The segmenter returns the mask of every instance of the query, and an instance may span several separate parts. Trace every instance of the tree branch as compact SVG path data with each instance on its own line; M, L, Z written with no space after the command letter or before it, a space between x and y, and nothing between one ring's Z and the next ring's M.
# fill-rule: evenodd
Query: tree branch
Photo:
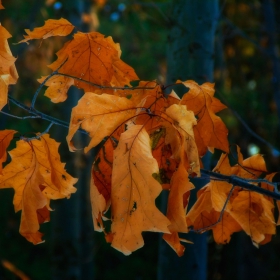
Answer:
M224 181L226 181L234 186L242 187L243 188L247 190L257 192L257 193L265 195L276 200L280 200L280 193L278 193L277 188L278 183L274 183L264 180L260 179L254 180L246 179L233 175L230 176L210 171L204 169L200 169L202 175L207 175L212 178L218 179ZM258 182L256 183L264 182L268 183L274 187L274 192L265 189L249 183L250 182Z
M64 127L69 128L69 123L58 119L43 113L31 107L29 107L24 104L20 102L14 98L12 96L8 95L8 99L17 106L30 113L36 116L36 118L42 118L40 119L46 120L54 124ZM81 129L78 129L78 131L84 134L88 134L87 132Z

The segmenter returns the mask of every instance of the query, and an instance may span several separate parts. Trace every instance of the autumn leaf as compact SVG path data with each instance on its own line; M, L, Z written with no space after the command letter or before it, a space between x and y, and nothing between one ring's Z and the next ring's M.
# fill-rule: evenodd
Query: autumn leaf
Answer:
M226 127L222 121L219 117L214 114L226 107L214 97L214 84L209 83L205 83L199 86L196 82L190 80L183 82L178 79L177 83L181 83L190 89L182 98L181 103L187 105L188 110L192 110L198 119L197 121L197 125L194 130L195 136L196 141L198 145L199 155L202 156L206 153L208 147L212 152L214 147L215 148L228 152L229 150L229 146L227 138L228 131Z
M16 60L17 59L13 57L7 41L7 39L11 37L9 33L4 27L0 25L0 110L7 104L8 94L8 86L11 84L15 84L18 78L17 70L16 69L14 64Z
M0 9L5 9L1 2L1 0L0 1Z
M94 228L95 231L104 231L104 228L102 220L103 213L105 212L106 208L106 202L104 197L99 191L92 177L91 181L90 190L90 196L92 209L92 213Z
M250 192L246 191L238 192L238 195L231 204L231 207L228 211L232 217L236 220L247 234L251 237L253 242L257 244L261 242L265 239L265 234L275 234L276 231L275 226L274 218L272 209L274 208L273 204L269 201L262 195L258 193Z
M184 255L185 247L180 243L180 239L178 235L178 233L174 232L170 234L163 234L163 238L169 245L177 254L180 257Z
M3 170L3 174L0 178L0 188L14 188L15 192L13 202L16 213L22 209L21 217L20 232L26 239L34 244L42 243L42 233L39 232L39 221L42 222L48 221L49 199L55 199L68 197L77 190L72 186L77 180L71 177L64 169L64 165L60 161L58 153L58 144L47 135L43 135L40 140L35 139L29 142L23 140L17 141L16 148L9 152L12 160Z
M188 193L192 189L194 188L193 184L189 181L187 172L184 167L184 163L181 163L171 179L171 185L170 192L168 197L167 212L166 216L170 220L171 224L168 229L172 232L181 232L185 233L189 231L188 230L186 220L186 209L187 205L184 205L184 195Z
M26 42L28 44L29 39L30 40L37 39L46 39L53 36L65 36L71 33L74 28L74 27L70 22L63 18L56 20L50 19L46 21L45 22L44 26L36 28L32 31L28 29L24 29L27 34L28 35L24 35L24 39L19 42L20 43Z
M102 147L95 158L92 168L92 172L90 192L92 211L93 220L94 224L94 228L96 231L100 231L104 230L102 218L104 219L103 213L106 212L111 204L111 182L112 178L113 156L113 149L115 148L116 144L110 137Z
M80 127L89 133L91 139L89 145L85 148L85 152L87 152L92 148L99 144L103 139L104 137L108 136L116 130L120 125L124 125L124 123L135 115L135 105L131 101L124 97L113 96L106 94L99 95L94 93L87 92L79 101L77 106L72 109L71 119L70 121L69 132L66 138L70 149L72 151L71 141L75 133Z
M213 235L214 239L217 244L225 244L230 242L231 236L234 232L238 232L242 230L242 228L236 221L228 212L224 212L221 219L219 223L215 224L212 228ZM212 215L213 223L215 223L220 217L221 213L216 211L212 210Z
M0 131L0 176L2 173L2 163L6 161L7 159L7 154L6 150L10 143L13 138L13 137L16 132L15 130L2 130L4 131Z
M131 127L121 135L118 146L114 152L114 157L112 179L112 209L112 225L111 230L113 234L112 246L127 255L143 246L144 242L141 233L144 231L157 231L169 233L168 226L171 222L155 207L155 200L162 190L161 186L152 175L159 172L157 163L152 155L149 136L142 126L136 125Z
M197 123L193 111L188 111L185 105L180 105L174 104L166 109L166 115L170 117L173 121L173 125L176 129L182 136L182 140L168 140L174 145L171 144L172 150L175 151L176 147L184 146L184 150L187 156L188 166L189 166L188 171L190 174L194 173L200 176L200 165L198 152L197 147L195 141L193 128ZM172 131L172 129L169 129L167 135L170 134L172 138L176 137L176 131ZM174 155L176 159L176 154L178 154L177 150Z
M104 35L97 32L85 33L79 32L75 34L73 39L65 44L63 48L57 53L57 60L48 66L54 71L60 67L59 72L71 76L66 78L76 77L78 79L74 79L74 85L87 91L95 92L96 91L101 92L100 88L93 85L94 84L102 86L112 86L116 85L121 86L130 85L130 81L139 79L132 68L120 60L121 51L118 44L114 43L111 37L104 38ZM56 87L48 91L46 95L51 96L52 100L61 101L65 99L65 86L63 92L63 98L59 97L61 94L58 89L57 85L61 82L63 85L66 84L73 83L60 76L55 79L55 84L49 83L49 87ZM83 82L80 79L90 82L91 84ZM113 93L111 89L109 93Z
M44 84L49 87L46 90L44 95L51 99L52 102L55 103L64 102L67 98L67 93L69 89L73 84L74 86L74 79L62 76L53 76ZM43 76L42 78L37 80L39 83L43 83L43 81L49 76Z

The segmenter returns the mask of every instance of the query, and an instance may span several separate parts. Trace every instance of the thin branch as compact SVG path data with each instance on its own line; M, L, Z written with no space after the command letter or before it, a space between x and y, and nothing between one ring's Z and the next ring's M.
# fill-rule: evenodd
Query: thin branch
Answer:
M158 84L154 87L122 87L104 86L94 83L88 81L81 78L76 77L71 75L57 72L55 75L65 76L66 77L71 78L96 87L100 89L104 89L121 90L135 90L139 89L144 90L155 89L155 88Z
M34 137L30 137L30 138L23 136L20 137L20 139L28 142L32 140L39 139L45 134L49 132L50 129L54 123L50 123L50 124L44 132L40 133Z
M12 96L8 95L9 100L17 106L23 109L24 110L29 112L29 113L34 115L38 117L36 118L42 118L40 119L46 120L54 124L64 127L69 128L69 123L58 119L45 114L33 108L29 107L24 104L20 102L14 98ZM88 134L87 132L81 129L78 129L78 131L84 134Z
M14 117L13 118L24 120L22 119L28 119L32 118L32 119L36 118L40 118L40 116L27 116L21 117L10 114L2 111L0 111L0 113L1 113L10 117Z
M249 126L242 118L238 113L229 106L225 100L221 95L221 93L217 92L219 96L219 98L227 107L232 113L241 123L250 134L261 142L263 143L270 148L274 156L275 155L280 155L280 151L277 149L270 143L264 139L252 130Z
M280 200L280 193L274 191L274 192L265 189L255 185L248 183L251 181L256 182L260 182L264 181L262 179L258 180L249 180L233 175L230 176L218 173L203 169L201 169L201 174L206 175L213 178L220 179L229 183L235 186L239 186L250 191L258 192L257 193L265 195L276 200ZM275 191L277 188L278 183L273 183L265 180L265 182L270 184L270 185L274 186Z

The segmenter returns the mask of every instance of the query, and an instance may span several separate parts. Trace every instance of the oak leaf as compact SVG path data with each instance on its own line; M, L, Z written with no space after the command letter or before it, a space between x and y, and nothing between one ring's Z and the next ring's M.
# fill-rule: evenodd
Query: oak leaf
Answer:
M162 190L161 186L156 179L152 175L159 172L156 160L153 158L150 145L150 139L148 134L142 126L136 125L131 127L121 135L118 145L114 153L114 157L112 179L112 225L111 230L113 234L112 246L127 255L143 246L144 242L141 233L144 231L156 231L169 233L168 225L170 224L169 220L155 207L155 200Z
M182 98L181 103L187 105L188 110L192 110L198 119L197 121L197 125L194 130L196 142L199 143L198 148L200 156L203 156L206 152L208 147L212 152L214 147L227 152L229 151L229 146L227 138L228 131L225 125L219 117L215 113L226 107L214 97L214 84L209 83L205 83L199 86L196 82L190 80L182 82L183 81L178 80L177 83L181 83L190 89Z
M138 80L138 77L130 66L119 59L121 54L119 44L114 43L111 37L104 38L104 35L97 32L85 33L77 32L72 40L67 42L61 50L57 54L57 60L48 66L53 70L60 68L58 72L70 76L66 78L74 78L74 85L87 91L97 92L101 92L99 86L111 86L116 85L121 86L130 85L130 81L134 80ZM63 100L58 97L55 97L55 92L60 95L58 89L50 90L53 101L54 100ZM60 82L68 84L69 81L65 82L62 76L59 76L56 80L57 85ZM111 94L114 90L109 90ZM50 86L55 86L51 84Z
M0 131L0 176L2 173L2 163L6 161L7 159L7 154L6 150L10 143L13 138L13 137L16 132L15 130L2 130L4 131Z
M77 180L71 177L64 169L64 165L60 161L58 153L58 144L47 135L43 135L40 140L35 139L29 142L23 140L17 141L17 147L9 152L12 160L3 170L3 176L0 175L0 188L14 188L15 192L13 202L16 213L22 209L21 217L20 232L26 239L35 244L42 242L42 233L39 232L39 222L43 222L48 221L49 199L55 199L68 197L77 190L72 186Z
M27 34L28 35L24 35L24 39L19 42L20 43L26 42L28 44L29 39L30 40L37 39L46 39L53 36L65 36L71 33L74 28L74 27L70 22L63 18L56 20L50 19L46 21L45 22L44 26L36 28L32 31L28 29L24 29Z
M72 109L71 119L70 121L69 132L66 138L70 149L73 151L73 147L71 145L71 141L73 136L80 127L89 133L91 140L89 144L85 149L85 153L100 143L104 137L108 136L116 130L120 125L124 125L124 123L135 115L135 105L131 101L124 97L113 96L106 94L99 95L88 91L79 101L77 106Z

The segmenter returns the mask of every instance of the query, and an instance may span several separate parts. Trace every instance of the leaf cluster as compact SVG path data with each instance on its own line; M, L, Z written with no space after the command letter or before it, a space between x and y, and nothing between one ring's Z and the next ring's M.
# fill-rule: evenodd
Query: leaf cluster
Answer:
M184 248L179 233L186 233L192 230L199 232L212 229L216 243L228 243L232 233L243 230L250 236L255 245L267 243L275 232L273 195L274 189L268 182L274 177L270 174L262 181L258 179L262 174L267 172L263 158L259 155L244 160L240 152L236 166L230 166L228 158L229 151L228 130L217 113L226 108L214 95L214 84L206 83L199 85L194 81L177 81L174 85L164 86L154 81L140 81L133 68L121 60L121 48L112 38L96 32L85 33L77 32L57 53L57 59L49 67L53 70L52 74L38 80L41 84L29 107L24 106L9 96L10 101L29 112L30 116L45 118L52 125L66 125L60 121L39 113L35 108L36 99L42 87L47 86L45 96L55 103L66 101L70 85L84 90L84 94L72 111L68 134L66 138L70 151L75 152L76 148L72 138L78 131L86 132L90 139L88 145L84 148L85 154L94 147L101 146L92 165L90 193L94 230L103 232L107 241L115 248L127 255L143 246L142 231L162 232L164 240L182 257ZM7 160L7 148L17 131L7 129L0 132L0 188L11 188L15 189L14 202L15 211L21 211L21 219L20 232L26 239L35 244L42 242L42 235L39 231L40 224L49 220L50 200L68 198L77 189L73 186L78 181L67 173L58 153L58 144L48 135L48 130L39 134L32 138L21 137L16 143L16 148L10 151L11 161L2 168L2 164ZM203 188L199 191L196 203L187 211L190 193L194 186L189 180L190 177L200 177L202 166L201 158L209 151L213 153L216 148L224 152L213 172L240 178L247 184L259 184L259 188L268 189L272 195L268 197L227 181L218 181L214 178ZM3 41L1 52L0 81L3 85L0 89L0 110L8 103L8 85L16 82L17 76L14 64L15 59L11 54L7 41L10 35L1 25L0 36ZM66 36L75 28L66 19L45 21L45 26L26 31L25 39L20 42L27 42L34 39L45 39L51 36ZM162 191L168 191L167 211L164 215L156 206L155 201ZM179 84L185 86L185 94L180 99L173 90L170 95L165 93L166 88ZM132 81L138 81L136 88L131 85Z

